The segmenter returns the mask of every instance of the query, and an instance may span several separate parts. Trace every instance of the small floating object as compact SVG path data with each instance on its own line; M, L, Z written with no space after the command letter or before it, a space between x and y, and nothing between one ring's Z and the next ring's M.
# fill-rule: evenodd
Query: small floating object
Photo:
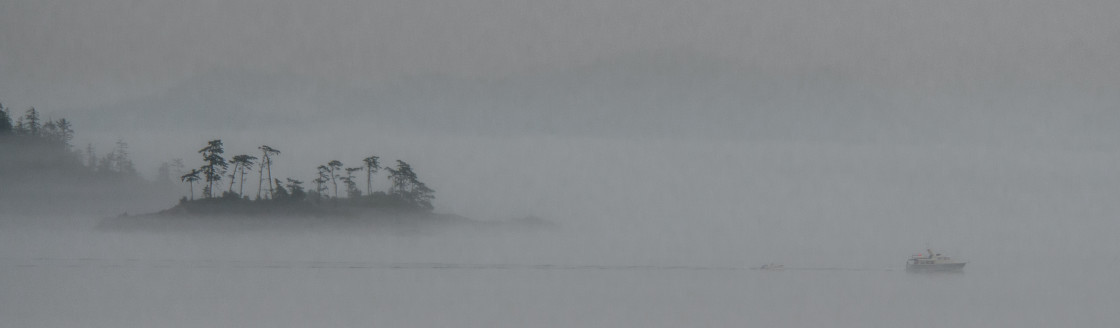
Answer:
M773 263L768 263L770 264L765 264L758 268L761 270L770 270L774 271L779 270L783 270L785 265Z
M931 250L927 249L928 254L921 254L913 255L906 261L906 271L911 272L943 272L962 271L967 262L959 262L941 254L935 253Z

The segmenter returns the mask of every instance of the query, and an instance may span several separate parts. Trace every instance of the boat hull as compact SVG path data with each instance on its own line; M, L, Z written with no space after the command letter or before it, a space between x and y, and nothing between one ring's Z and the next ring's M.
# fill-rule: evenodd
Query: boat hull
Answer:
M962 271L966 263L939 263L937 264L907 264L906 269L909 272L943 272Z

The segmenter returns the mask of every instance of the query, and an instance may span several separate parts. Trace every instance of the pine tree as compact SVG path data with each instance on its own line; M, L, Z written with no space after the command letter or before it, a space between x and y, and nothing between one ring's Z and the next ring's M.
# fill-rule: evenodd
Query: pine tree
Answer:
M316 184L316 189L315 191L318 195L320 199L325 197L329 199L329 195L326 193L327 189L326 184L329 180L329 168L325 165L320 165L317 169L317 178L312 181Z
M361 197L361 190L357 186L357 184L354 179L354 172L364 170L360 167L345 168L346 176L342 179L346 186L348 198L356 199Z
M257 148L262 151L262 155L259 169L258 192L257 199L261 199L261 192L263 185L264 172L267 171L269 184L269 192L270 198L273 193L273 180L271 174L272 157L280 154L280 151L267 145L263 145Z
M340 161L336 160L331 160L327 165L329 172L330 176L330 180L332 184L334 192L334 197L338 199L338 194L337 181L338 177L339 177L337 173L339 169L341 169L343 165Z
M234 173L230 176L232 180L232 175L240 173L239 180L240 182L238 195L243 195L244 177L247 171L251 170L254 164L257 157L248 155L238 155L233 157L233 162L235 165ZM232 192L232 185L233 181L231 180L231 190Z
M74 132L72 124L64 118L60 118L54 122L57 129L57 135L58 141L60 141L67 151L71 148L70 142L74 139Z
M0 136L9 135L13 133L13 123L10 114L6 108L5 109L1 103L0 106Z
M398 197L417 207L427 209L432 209L431 200L434 199L434 191L418 180L416 173L412 170L410 165L403 161L397 160L397 168L386 168L390 173L389 178L392 183L390 194Z
M194 201L193 192L193 184L199 180L200 180L200 176L199 176L202 172L196 169L192 169L190 172L180 177L181 181L190 183L190 200Z
M229 192L232 192L232 188L235 182L237 181L240 174L241 187L239 189L238 195L241 195L243 190L244 178L245 170L251 170L256 158L257 157L244 154L234 156L230 163L234 165L234 169L230 171L230 179Z
M220 155L224 153L222 142L219 138L208 142L207 146L197 152L203 155L203 160L206 164L201 167L202 173L208 185L204 189L204 197L209 198L213 198L213 184L221 179L224 172L228 167L226 160Z
M367 175L367 195L372 195L372 175L376 173L381 168L378 161L380 157L376 156L371 156L364 159L363 160L366 166L365 167Z
M26 128L28 135L36 137L40 135L40 131L41 127L40 118L38 112L34 107L30 107L25 113L24 117L22 119L26 120L26 125L23 126Z
M123 140L119 139L116 142L116 147L113 153L111 164L113 171L129 175L136 175L137 173L134 165L130 158L128 150L128 145Z
M295 201L300 201L306 198L306 193L302 185L303 181L287 178L287 182L286 186L290 193L290 197Z

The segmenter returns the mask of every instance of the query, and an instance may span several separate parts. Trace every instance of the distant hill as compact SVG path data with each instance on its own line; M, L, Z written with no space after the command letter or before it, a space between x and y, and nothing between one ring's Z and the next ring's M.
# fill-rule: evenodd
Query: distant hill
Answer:
M44 126L34 131L24 128L0 133L0 219L27 216L39 217L44 216L100 215L146 208L160 197L174 197L169 184L147 181L137 174L127 151L127 145L121 141L117 150L105 150L98 156L91 156L73 148L68 142L74 133L68 122L65 129L54 128L55 121L39 119L36 125Z
M823 140L838 142L977 143L1077 146L1115 144L1108 138L1120 136L1109 127L1120 123L1120 111L1114 110L1120 96L1079 89L1071 86L976 84L945 90L926 90L918 86L873 85L828 69L787 76L773 69L751 69L716 60L665 55L633 55L606 59L574 70L536 72L493 80L476 80L443 76L418 76L358 86L243 70L209 70L187 79L167 92L79 112L75 120L90 121L94 129L111 130L124 126L144 131L226 131L230 129L292 131L314 136L314 127L342 122L367 122L373 127L393 127L425 134L500 136L539 135L622 137L669 137L762 140Z

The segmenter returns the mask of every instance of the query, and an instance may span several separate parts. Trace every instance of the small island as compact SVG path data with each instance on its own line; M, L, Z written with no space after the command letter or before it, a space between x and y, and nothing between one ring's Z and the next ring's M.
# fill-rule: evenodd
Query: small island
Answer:
M345 167L340 160L331 160L317 167L317 178L313 179L314 189L308 190L303 186L303 181L291 178L281 179L272 177L271 166L281 151L268 145L259 146L260 157L247 154L234 155L228 162L223 155L225 151L221 139L210 140L207 145L198 151L205 164L179 177L181 181L190 183L190 197L183 197L176 206L160 213L178 215L204 215L227 214L250 215L332 215L349 212L343 209L373 209L400 212L425 212L433 210L434 191L421 181L408 163L397 159L395 167L382 168L378 156L368 156L362 160L363 166ZM373 179L380 170L386 171L391 185L388 191L373 191ZM256 174L255 197L251 198L245 191L246 180ZM228 187L218 197L216 189L222 187L224 177L228 179ZM200 184L202 198L194 199L195 183ZM365 175L364 191L359 186L359 175ZM344 197L338 191L341 183Z
M165 162L159 168L155 182L142 179L131 161L127 143L118 139L115 149L98 157L91 143L81 150L70 145L74 135L72 124L65 119L43 120L36 109L30 108L22 115L13 119L10 110L0 106L0 148L6 155L0 158L0 178L12 197L6 197L12 206L39 210L55 208L59 202L76 209L109 205L124 209L137 200L150 201L176 194L172 181L185 183L190 193L169 208L145 214L122 214L103 218L98 224L98 228L113 230L154 230L188 228L230 230L293 227L394 228L433 225L456 225L491 226L501 223L477 221L456 215L433 213L435 191L422 182L410 164L397 159L393 166L382 167L380 156L365 155L357 166L348 166L338 159L331 159L314 168L314 178L309 183L289 177L283 179L273 176L272 166L282 153L280 149L262 144L253 152L228 156L222 139L209 140L197 153L203 164L188 171L180 158ZM552 223L536 218L525 218L506 222L518 226L548 226ZM374 190L374 179L388 178L388 190ZM40 199L48 199L50 203L41 205L34 202Z
M259 146L257 154L237 154L226 160L224 144L220 138L210 141L198 151L204 164L180 176L179 180L190 185L190 196L181 198L176 206L154 213L136 216L121 216L103 220L100 227L111 229L153 229L183 227L203 227L227 229L281 228L288 227L399 228L403 227L414 228L424 225L473 222L465 217L433 213L434 190L421 181L410 165L402 160L396 160L395 166L382 168L379 156L370 155L362 159L361 166L347 167L339 160L332 159L317 168L312 190L304 187L304 181L291 178L279 179L272 176L272 165L281 153L279 149L266 145ZM373 179L383 170L391 184L387 191L374 191ZM195 198L196 183L201 191L201 198ZM253 188L246 192L246 182ZM364 186L360 187L361 177L365 180Z

